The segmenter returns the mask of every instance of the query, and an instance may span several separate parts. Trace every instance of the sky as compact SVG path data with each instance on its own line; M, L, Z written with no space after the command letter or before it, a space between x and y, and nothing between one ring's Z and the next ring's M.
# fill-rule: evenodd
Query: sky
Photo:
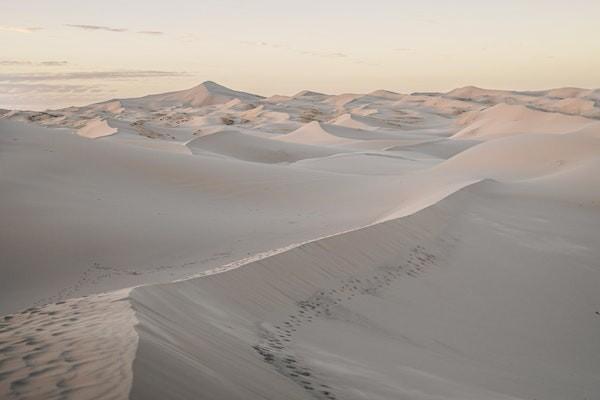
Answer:
M46 109L183 89L211 80L232 88L263 95L290 94L306 89L330 93L361 92L384 89L405 93L417 91L445 91L468 85L499 89L543 89L567 86L600 88L600 0L494 0L418 0L295 0L126 0L83 1L79 0L0 0L0 108L21 109Z

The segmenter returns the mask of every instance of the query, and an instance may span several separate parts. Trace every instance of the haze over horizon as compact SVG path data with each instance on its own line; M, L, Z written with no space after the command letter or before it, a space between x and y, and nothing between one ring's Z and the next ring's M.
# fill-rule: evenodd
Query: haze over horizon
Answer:
M600 2L587 0L565 1L510 1L494 4L463 0L450 4L440 1L411 2L382 0L367 2L334 0L326 2L279 2L268 0L247 3L237 0L194 2L179 0L164 3L132 1L126 7L114 0L82 5L71 0L45 1L35 0L4 5L0 25L0 45L4 50L0 60L0 108L40 109L84 104L114 98L130 97L188 88L206 80L212 80L233 88L263 95L292 94L306 88L330 93L361 92L384 89L402 92L427 91L447 91L457 87L472 85L489 88L529 90L568 86L592 88L600 87L600 46L596 18L600 13Z

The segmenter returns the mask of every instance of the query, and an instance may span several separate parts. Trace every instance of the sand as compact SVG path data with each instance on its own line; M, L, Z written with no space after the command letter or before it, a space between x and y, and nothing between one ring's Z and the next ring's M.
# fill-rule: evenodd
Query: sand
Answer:
M43 112L11 111L0 115L0 212L4 224L0 234L0 399L423 399L592 399L600 396L600 240L597 235L600 224L600 126L597 91L569 87L536 92L487 90L468 86L445 93L402 94L381 90L365 94L331 95L309 91L265 98L207 82L188 90Z
M106 120L98 119L93 119L88 122L81 128L77 130L77 134L84 137L92 139L96 139L101 137L110 136L118 131L116 128L112 127L108 124Z

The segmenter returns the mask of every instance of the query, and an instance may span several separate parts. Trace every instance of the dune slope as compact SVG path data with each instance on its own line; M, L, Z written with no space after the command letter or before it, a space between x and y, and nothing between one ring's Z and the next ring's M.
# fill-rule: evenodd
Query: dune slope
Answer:
M185 398L201 392L201 398L289 398L358 399L368 392L370 398L455 398L484 399L535 398L560 399L573 394L584 397L600 390L596 377L599 371L597 338L600 328L595 310L600 271L594 266L596 239L590 235L599 221L592 209L566 209L559 202L549 202L542 207L535 201L519 200L509 188L488 182L463 191L413 216L310 243L291 250L229 271L176 283L134 289L131 296L138 320L139 346L134 365L132 398ZM542 229L546 237L535 234Z
M309 145L282 142L240 133L236 131L221 131L216 133L204 136L190 141L185 145L194 152L198 152L206 151L242 160L255 162L270 163L288 163L306 159L324 157L336 154L335 150Z

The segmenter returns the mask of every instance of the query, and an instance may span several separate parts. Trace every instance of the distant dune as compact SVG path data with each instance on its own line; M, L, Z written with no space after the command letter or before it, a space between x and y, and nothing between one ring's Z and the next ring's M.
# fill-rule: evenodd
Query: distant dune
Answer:
M529 133L552 134L562 134L576 131L585 128L590 125L600 126L600 121L591 120L583 117L553 113L535 110L521 105L511 105L500 103L484 110L470 112L459 119L458 124L465 126L455 134L454 138L481 138L498 137Z

